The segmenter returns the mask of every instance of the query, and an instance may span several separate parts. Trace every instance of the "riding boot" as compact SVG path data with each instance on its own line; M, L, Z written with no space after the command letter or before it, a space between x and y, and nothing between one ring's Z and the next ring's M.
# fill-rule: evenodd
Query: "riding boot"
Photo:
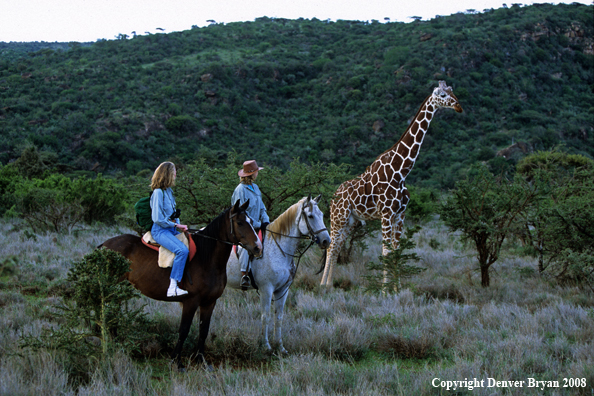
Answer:
M178 283L175 279L171 278L170 279L170 283L169 287L167 291L167 297L173 297L182 296L186 294L188 294L188 292L178 287Z
M242 271L242 275L241 282L240 287L241 285L242 290L247 290L247 288L251 286L250 278L245 271Z

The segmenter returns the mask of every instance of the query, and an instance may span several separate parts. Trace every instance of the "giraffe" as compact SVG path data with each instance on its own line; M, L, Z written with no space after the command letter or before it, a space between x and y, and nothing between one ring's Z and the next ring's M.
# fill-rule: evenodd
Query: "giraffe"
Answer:
M381 218L383 241L388 242L396 250L402 233L406 207L410 199L410 195L404 183L405 179L412 169L418 156L426 132L434 115L439 108L452 108L460 114L463 110L452 90L444 81L439 81L439 85L423 103L417 113L415 118L396 144L382 154L357 178L343 182L334 194L330 208L331 230L331 244L327 251L326 264L321 285L331 286L333 270L344 241L357 223ZM382 255L388 254L388 249L383 245Z

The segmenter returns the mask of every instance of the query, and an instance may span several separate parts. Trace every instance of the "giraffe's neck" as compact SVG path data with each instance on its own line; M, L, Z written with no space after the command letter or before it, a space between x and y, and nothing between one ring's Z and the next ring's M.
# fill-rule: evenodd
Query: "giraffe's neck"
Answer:
M419 109L415 118L396 144L377 158L376 162L383 164L390 164L393 171L392 181L398 181L403 182L413 168L417 158L426 133L429 127L431 121L438 107L433 103L433 99L430 95L424 102Z

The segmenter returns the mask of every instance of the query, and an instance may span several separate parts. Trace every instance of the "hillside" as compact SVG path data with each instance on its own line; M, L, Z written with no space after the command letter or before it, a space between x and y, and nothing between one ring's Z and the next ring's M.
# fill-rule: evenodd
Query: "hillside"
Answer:
M21 43L0 43L0 163L5 164L18 158L24 146L36 145L50 165L59 165L61 170L135 173L167 159L184 162L203 156L215 165L234 149L242 158L255 157L259 162L287 167L291 159L351 164L353 173L361 172L374 158L397 140L424 99L442 79L452 86L466 112L459 114L443 109L433 121L416 167L407 180L417 185L445 188L452 186L466 167L476 161L488 161L493 169L504 169L528 151L549 149L561 143L570 152L594 156L593 102L594 60L592 15L594 6L544 4L435 18L428 22L398 23L274 19L260 18L254 22L218 24L177 33L148 35L86 44L68 43L68 50L49 48L27 52ZM505 158L495 154L505 148Z

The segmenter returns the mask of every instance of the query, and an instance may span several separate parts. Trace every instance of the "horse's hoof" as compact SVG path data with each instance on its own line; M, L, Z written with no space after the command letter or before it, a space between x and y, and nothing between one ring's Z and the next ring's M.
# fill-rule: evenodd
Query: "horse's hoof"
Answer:
M288 351L283 347L280 347L279 349L279 353L284 356L288 355Z

